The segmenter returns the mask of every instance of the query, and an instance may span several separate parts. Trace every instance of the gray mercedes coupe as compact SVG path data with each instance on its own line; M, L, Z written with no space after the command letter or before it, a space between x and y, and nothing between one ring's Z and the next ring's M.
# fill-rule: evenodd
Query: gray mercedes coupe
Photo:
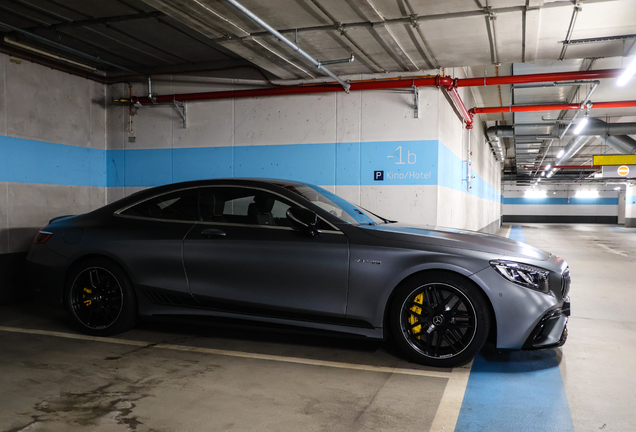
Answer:
M117 334L133 327L138 318L186 317L258 323L262 325L303 327L310 330L382 339L392 336L410 360L428 366L453 367L469 362L489 339L500 349L537 349L561 346L567 338L570 278L567 263L555 255L516 241L476 232L427 226L411 226L384 219L317 186L297 182L264 179L219 179L172 184L144 190L84 215L57 217L37 234L29 254L31 284L37 297L67 309L81 332L101 336Z

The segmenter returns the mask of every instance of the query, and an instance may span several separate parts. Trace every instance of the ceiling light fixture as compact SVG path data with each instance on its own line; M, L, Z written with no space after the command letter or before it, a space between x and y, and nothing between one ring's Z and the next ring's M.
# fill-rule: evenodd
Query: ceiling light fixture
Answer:
M564 149L562 149L558 152L557 157L559 159L563 156L564 152Z
M70 64L94 71L96 71L96 68L79 62L68 59L61 56L44 51L28 45L22 43L7 36L4 36L4 42L6 43L29 51L35 53L54 59L63 61Z
M588 123L588 114L586 113L584 117L579 121L573 133L578 135Z
M625 70L618 80L617 83L618 86L624 86L636 72L636 58L634 58L631 63Z

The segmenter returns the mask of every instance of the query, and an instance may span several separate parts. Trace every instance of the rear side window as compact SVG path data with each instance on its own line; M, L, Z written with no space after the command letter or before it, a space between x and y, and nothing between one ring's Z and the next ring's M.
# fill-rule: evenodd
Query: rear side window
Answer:
M121 213L123 215L148 218L170 220L193 221L197 221L197 202L198 198L196 189L179 191L159 196L135 205Z

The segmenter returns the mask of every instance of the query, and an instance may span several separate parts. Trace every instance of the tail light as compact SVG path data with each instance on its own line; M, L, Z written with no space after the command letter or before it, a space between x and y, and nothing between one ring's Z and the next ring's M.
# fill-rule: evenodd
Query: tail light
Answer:
M35 238L34 239L33 243L36 244L42 244L49 240L52 236L52 233L44 231L39 231Z

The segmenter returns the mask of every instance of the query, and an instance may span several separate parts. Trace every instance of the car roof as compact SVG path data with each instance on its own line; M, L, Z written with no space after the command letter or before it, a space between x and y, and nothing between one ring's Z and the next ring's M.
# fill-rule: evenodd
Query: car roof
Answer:
M268 186L279 187L285 189L301 186L312 186L307 183L288 180L265 178L216 178L214 179L209 179L172 183L141 190L109 204L103 207L105 209L120 208L151 197L183 189L219 185L237 185L249 187Z

